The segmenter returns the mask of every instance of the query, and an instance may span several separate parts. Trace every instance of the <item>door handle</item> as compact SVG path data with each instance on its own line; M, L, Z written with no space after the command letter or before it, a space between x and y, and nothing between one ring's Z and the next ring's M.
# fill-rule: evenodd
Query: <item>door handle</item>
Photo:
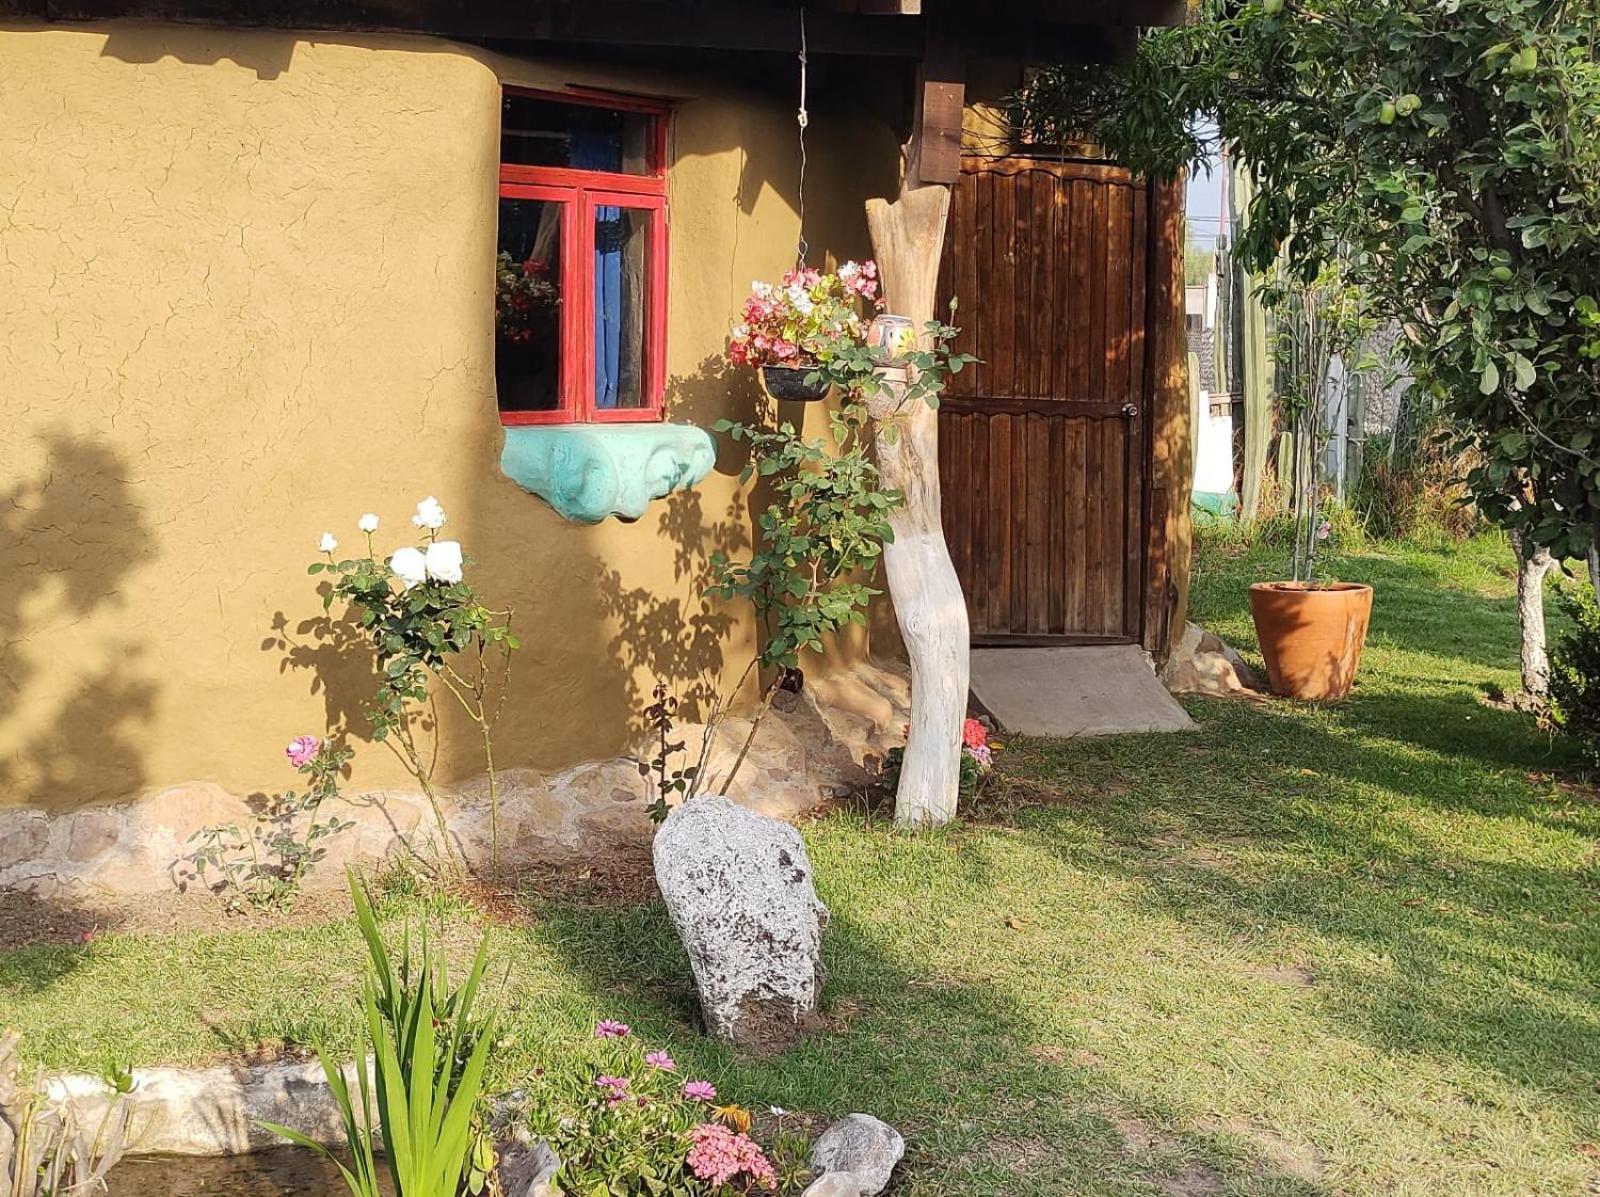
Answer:
M1135 418L1140 414L1140 409L1138 405L1132 402L1127 402L1122 406L1121 411L1122 416L1130 419Z

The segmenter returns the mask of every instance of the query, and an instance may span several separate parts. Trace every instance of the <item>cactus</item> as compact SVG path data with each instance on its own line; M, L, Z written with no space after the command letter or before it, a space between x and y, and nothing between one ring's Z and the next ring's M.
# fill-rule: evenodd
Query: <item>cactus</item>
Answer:
M1201 384L1201 367L1199 355L1191 350L1187 355L1188 388L1190 415L1190 461L1192 465L1199 461L1199 444L1202 421L1208 418L1207 405L1202 401Z
M97 1127L91 1131L81 1121L76 1107L68 1100L51 1100L19 1081L18 1035L14 1030L0 1031L0 1197L68 1197L102 1187L106 1175L123 1155L129 1114L120 1096L112 1098Z
M1269 343L1268 316L1259 291L1259 280L1246 279L1237 318L1242 330L1241 377L1233 383L1243 396L1242 454L1240 492L1240 517L1243 522L1254 521L1260 514L1263 478L1266 470L1273 425L1271 347ZM1235 216L1247 210L1256 186L1247 169L1235 167L1234 185L1230 190L1230 214Z

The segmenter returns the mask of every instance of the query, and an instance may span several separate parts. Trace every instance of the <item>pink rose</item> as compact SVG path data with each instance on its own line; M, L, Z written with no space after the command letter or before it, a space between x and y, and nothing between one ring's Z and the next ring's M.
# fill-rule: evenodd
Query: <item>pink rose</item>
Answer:
M285 755L295 768L303 768L316 757L322 746L320 739L314 736L302 735L293 739L285 749Z

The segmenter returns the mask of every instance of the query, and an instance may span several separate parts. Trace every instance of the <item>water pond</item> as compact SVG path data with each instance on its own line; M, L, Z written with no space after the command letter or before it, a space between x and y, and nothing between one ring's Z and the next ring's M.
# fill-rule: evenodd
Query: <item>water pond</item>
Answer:
M107 1179L109 1197L304 1197L344 1197L347 1191L335 1167L314 1153L296 1148L281 1148L244 1156L215 1158L171 1157L145 1157L126 1159L110 1172ZM393 1192L386 1182L382 1187L386 1194Z

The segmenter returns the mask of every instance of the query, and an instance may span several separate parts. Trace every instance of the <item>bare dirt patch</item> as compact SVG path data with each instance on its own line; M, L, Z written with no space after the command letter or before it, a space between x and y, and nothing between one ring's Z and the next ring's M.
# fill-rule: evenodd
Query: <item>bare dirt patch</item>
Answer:
M1316 984L1316 974L1307 966L1300 964L1293 964L1258 968L1251 970L1251 975L1260 980L1291 988L1310 988Z
M110 896L91 895L46 897L15 891L0 891L0 951L28 946L88 943L103 934L164 935L319 925L348 917L352 909L348 894L341 890L304 895L286 912L252 911L230 913L220 899L208 894L165 894Z
M547 863L521 869L505 881L523 896L573 905L593 907L633 907L653 903L659 896L655 880L650 844L617 844L580 860Z
M1217 1171L1203 1164L1192 1163L1185 1166L1177 1175L1159 1181L1160 1189L1169 1197L1210 1197L1223 1191L1224 1179Z
M1308 1141L1291 1139L1269 1128L1242 1117L1233 1116L1213 1124L1212 1129L1223 1131L1248 1142L1262 1157L1264 1171L1316 1185L1323 1179L1325 1162L1321 1151Z

